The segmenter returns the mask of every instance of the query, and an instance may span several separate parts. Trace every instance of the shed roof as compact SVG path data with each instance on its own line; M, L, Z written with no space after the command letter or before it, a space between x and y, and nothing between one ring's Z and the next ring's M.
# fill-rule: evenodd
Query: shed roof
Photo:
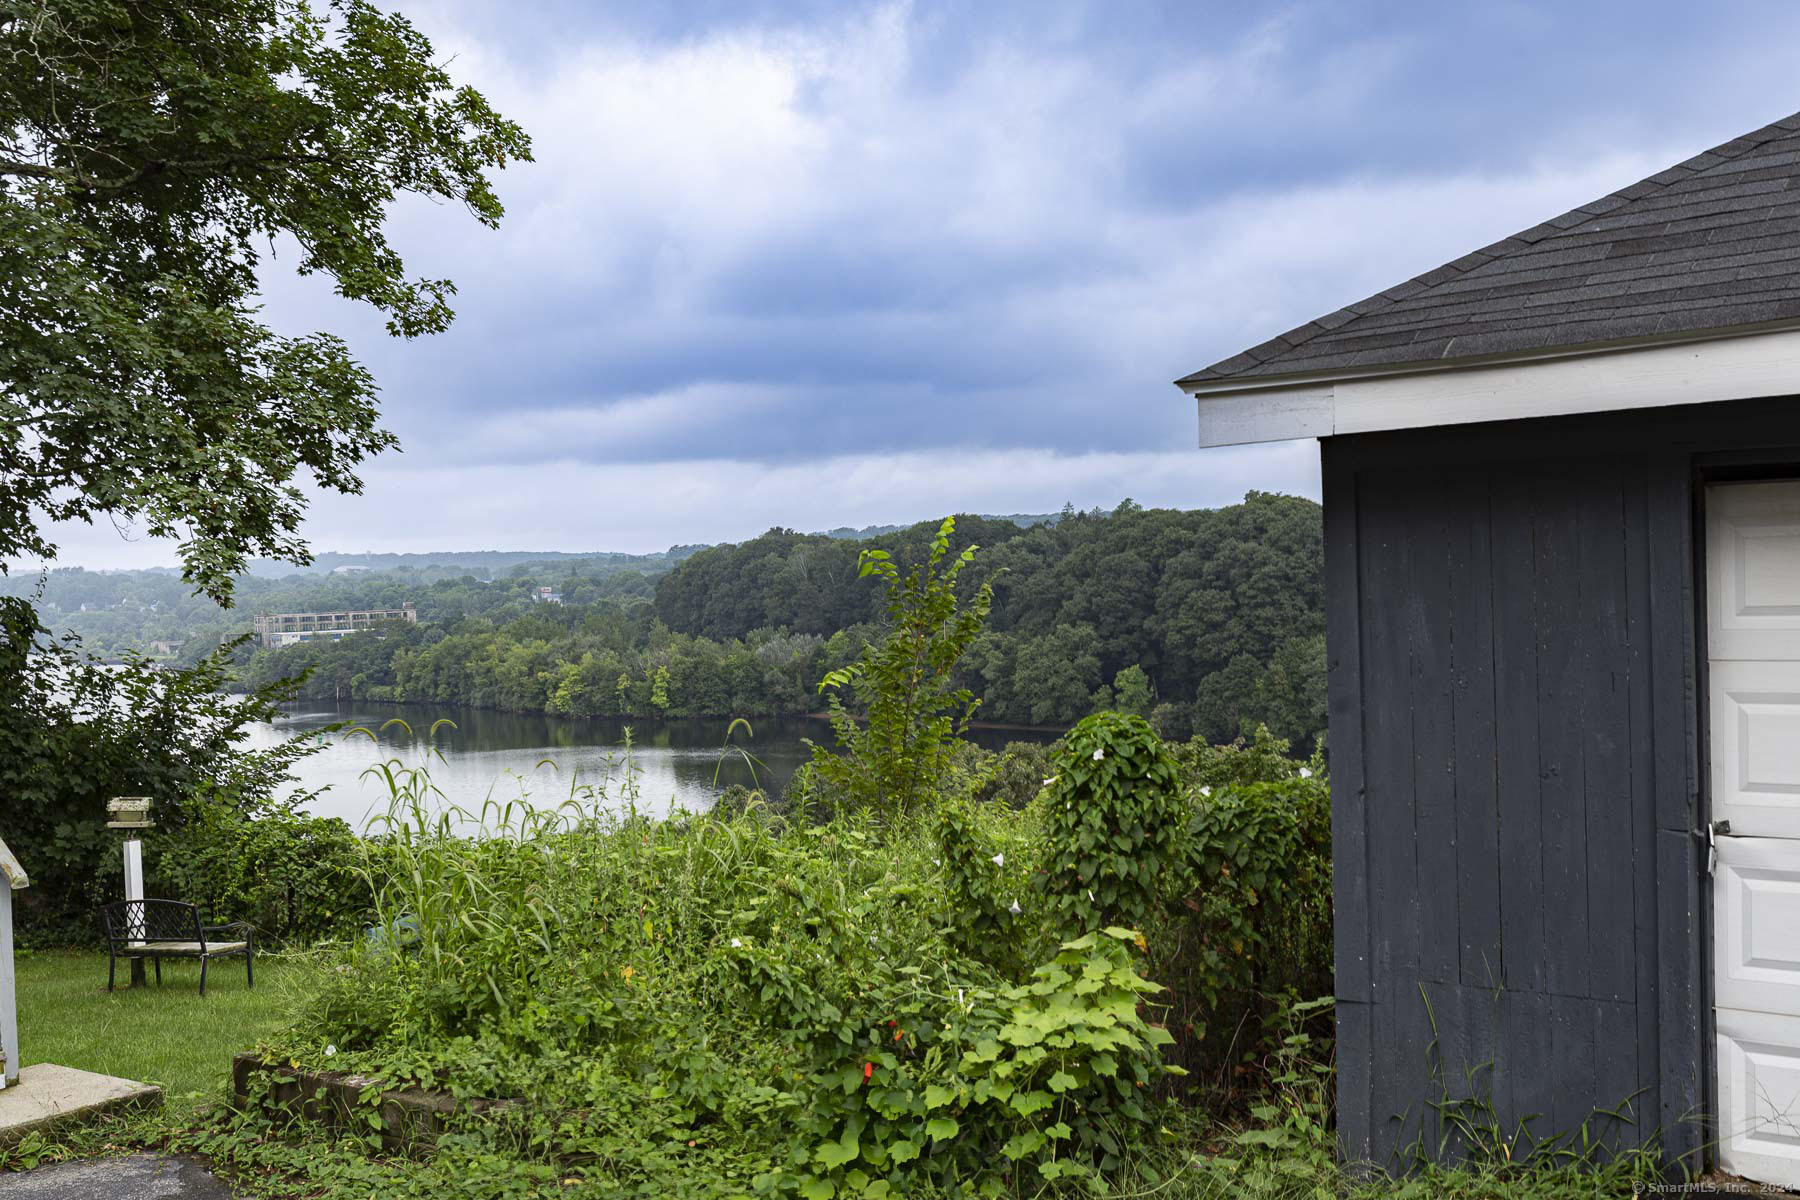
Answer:
M1431 363L1752 326L1800 318L1800 113L1713 148L1656 174L1267 341L1177 381L1187 388Z

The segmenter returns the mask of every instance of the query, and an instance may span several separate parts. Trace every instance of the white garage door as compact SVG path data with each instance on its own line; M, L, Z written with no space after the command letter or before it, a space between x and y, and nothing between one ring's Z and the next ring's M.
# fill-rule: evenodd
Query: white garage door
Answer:
M1715 1004L1719 1109L1719 1156L1722 1169L1754 1180L1800 1188L1800 481L1714 485L1707 494L1711 797L1717 847L1713 881Z

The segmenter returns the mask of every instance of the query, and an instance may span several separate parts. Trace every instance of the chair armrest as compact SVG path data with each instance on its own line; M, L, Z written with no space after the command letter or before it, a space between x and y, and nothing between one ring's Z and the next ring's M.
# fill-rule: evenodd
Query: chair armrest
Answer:
M202 925L202 933L231 932L243 932L247 933L252 929L247 921L237 921L223 924L211 925Z

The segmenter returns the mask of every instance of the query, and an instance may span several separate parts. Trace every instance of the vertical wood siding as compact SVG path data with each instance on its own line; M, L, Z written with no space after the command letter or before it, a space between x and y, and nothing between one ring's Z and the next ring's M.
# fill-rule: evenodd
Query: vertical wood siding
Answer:
M1345 1157L1403 1169L1414 1156L1461 1153L1447 1110L1490 1119L1526 1144L1582 1130L1622 1146L1654 1141L1690 1163L1706 1138L1704 891L1698 847L1701 707L1696 697L1695 498L1699 475L1714 461L1800 464L1800 442L1800 405L1785 399L1340 438L1323 442L1337 947L1340 1139Z

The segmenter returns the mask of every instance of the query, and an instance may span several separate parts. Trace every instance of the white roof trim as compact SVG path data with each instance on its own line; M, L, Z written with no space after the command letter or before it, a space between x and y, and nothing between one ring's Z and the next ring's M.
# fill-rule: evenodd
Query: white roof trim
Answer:
M1591 348L1453 366L1434 364L1308 380L1220 380L1182 386L1197 399L1203 447L1761 397L1800 394L1800 328L1787 327L1596 350Z
M0 882L6 883L11 890L21 890L27 887L29 883L28 877L16 858L7 847L3 839L0 839Z

